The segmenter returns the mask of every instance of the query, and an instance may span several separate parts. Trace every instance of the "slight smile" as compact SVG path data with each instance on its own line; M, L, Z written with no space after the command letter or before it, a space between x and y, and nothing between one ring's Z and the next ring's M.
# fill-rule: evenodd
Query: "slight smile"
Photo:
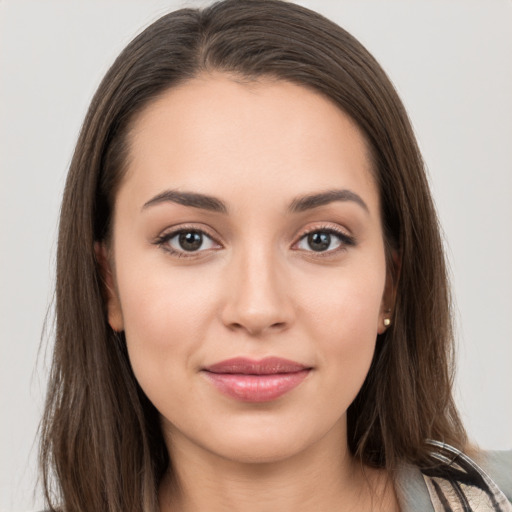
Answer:
M299 363L276 357L270 357L257 361L246 358L239 357L219 362L205 368L202 371L212 384L221 392L235 399L248 402L265 402L275 400L298 386L308 375L312 368Z

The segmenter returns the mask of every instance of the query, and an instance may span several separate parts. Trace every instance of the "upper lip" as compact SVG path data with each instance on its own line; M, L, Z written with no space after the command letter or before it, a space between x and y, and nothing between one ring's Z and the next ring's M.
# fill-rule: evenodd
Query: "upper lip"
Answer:
M202 369L205 371L221 374L236 374L259 375L269 375L276 374L293 373L305 370L311 368L300 363L277 357L269 357L259 360L254 360L242 357L237 357L216 363Z

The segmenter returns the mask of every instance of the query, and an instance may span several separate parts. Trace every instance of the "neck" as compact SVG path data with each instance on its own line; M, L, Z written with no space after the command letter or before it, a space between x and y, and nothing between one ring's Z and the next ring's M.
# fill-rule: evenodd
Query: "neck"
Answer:
M350 454L345 442L341 442L339 432L332 431L315 445L300 453L279 461L252 463L230 460L202 450L185 439L173 440L172 447L173 474L166 475L160 489L160 512L195 512L207 510L211 512L259 512L269 510L277 510L285 512L299 512L315 510L373 511L380 510L392 511L397 509L393 487L383 471L362 467Z

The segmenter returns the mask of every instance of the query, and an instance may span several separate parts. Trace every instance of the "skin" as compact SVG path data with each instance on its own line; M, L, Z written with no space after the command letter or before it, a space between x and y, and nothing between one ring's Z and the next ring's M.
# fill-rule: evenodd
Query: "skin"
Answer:
M362 384L370 366L378 334L384 332L386 311L391 307L378 195L364 138L350 118L323 96L289 82L265 80L247 83L222 74L203 75L163 94L141 113L132 127L127 171L116 197L112 241L99 249L109 286L108 317L113 330L125 331L129 356L136 378L161 415L162 427L179 485L178 492L167 475L160 489L161 510L281 510L396 510L395 494L383 472L361 468L348 453L346 437L346 411ZM276 356L296 361L312 368L304 382L278 399L258 404L240 401L218 392L201 370L207 366L239 355L253 359ZM225 203L226 213L155 199L168 190L210 195ZM337 200L302 211L289 211L295 199L335 189L350 191L362 200ZM176 237L168 239L178 229L205 232L200 250L186 252ZM308 242L307 232L340 231L342 239L332 233L328 249L314 252Z

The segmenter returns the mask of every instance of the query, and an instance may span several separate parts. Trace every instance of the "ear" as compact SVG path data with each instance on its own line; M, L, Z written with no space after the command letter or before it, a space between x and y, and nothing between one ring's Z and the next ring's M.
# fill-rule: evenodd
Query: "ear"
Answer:
M382 334L393 324L393 316L396 298L397 286L400 273L401 261L400 255L397 250L392 250L390 261L387 266L385 289L384 290L379 316L378 327L377 334Z
M104 300L106 301L108 316L108 321L111 328L115 331L120 332L124 330L124 324L120 301L116 289L112 267L109 256L109 251L105 243L99 242L95 242L94 248L97 261L99 266L102 279Z

